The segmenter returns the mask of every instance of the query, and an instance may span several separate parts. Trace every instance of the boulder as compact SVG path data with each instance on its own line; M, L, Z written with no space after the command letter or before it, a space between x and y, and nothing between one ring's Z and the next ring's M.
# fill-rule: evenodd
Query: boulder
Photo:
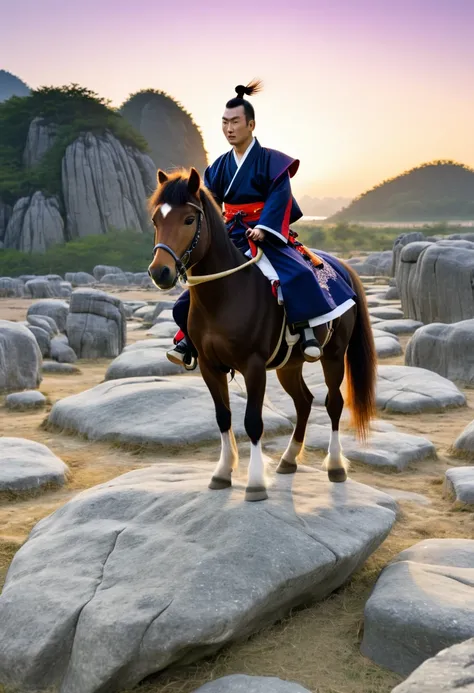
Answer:
M409 465L430 457L436 458L436 448L428 439L418 436L406 434L396 429L392 431L371 431L367 444L363 444L356 440L354 435L341 434L340 439L344 454L351 462L358 462L376 467L385 467L400 471ZM331 425L320 425L311 423L308 427L305 439L305 449L327 452L331 434ZM289 441L281 437L270 441L264 445L265 451L282 455Z
M4 320L0 320L0 392L7 392L37 388L41 381L41 376L40 372L42 357L35 337L30 330L19 324Z
M15 204L5 232L4 243L5 248L10 248L25 252L43 253L53 245L65 242L64 222L60 210L59 199L55 196L47 196L41 191L37 191L30 197L20 198Z
M150 349L156 350L160 348L162 350L170 347L170 339L168 338L163 339L157 338L148 338L150 339L139 340L130 344L124 348L123 353L137 350ZM183 373L183 369L181 368L179 373Z
M137 157L146 157L133 148L122 144L110 131L100 136L90 132L82 133L66 150L62 162L62 185L66 214L68 234L70 238L78 238L93 234L102 234L118 230L133 230L140 232L150 229L150 221L146 206L147 195L142 170L137 163Z
M73 287L84 286L94 284L96 280L94 276L86 272L70 272L65 274L65 281L70 282Z
M423 242L426 240L423 233L415 231L412 232L404 233L397 237L394 243L393 250L391 274L392 277L396 277L400 261L401 250L407 245L414 242Z
M443 492L446 497L454 497L457 504L474 506L474 467L459 467L448 469L445 474Z
M96 280L99 281L106 275L115 274L120 274L118 275L124 274L123 270L117 267L104 265L98 265L93 268L93 275Z
M58 334L58 330L57 326L55 322L51 317L47 316L41 316L33 314L29 314L27 317L27 322L32 326L39 327L46 331L49 337L52 338Z
M416 275L417 262L426 248L430 247L432 243L425 241L418 241L409 243L401 249L397 270L396 279L400 294L402 309L406 318L419 320L416 302L416 294L414 286Z
M34 336L37 342L41 352L42 357L46 357L49 356L51 347L51 341L50 337L48 333L45 329L33 325L29 325L28 328Z
M474 456L474 421L472 421L464 430L461 434L456 440L454 444L454 452L469 456Z
M68 469L66 465L44 445L27 439L11 437L0 437L0 491L25 492L37 489L48 484L63 485ZM2 683L4 679L0 676Z
M201 378L179 377L174 378L136 377L108 381L77 395L67 397L54 404L47 422L54 428L78 433L92 440L106 440L118 443L146 446L164 446L173 447L210 441L220 440L219 430L216 423L214 406L209 391ZM264 424L267 434L290 432L293 427L288 418L264 406ZM237 437L246 437L244 426L245 399L232 392L230 401L233 415L233 429Z
M156 338L173 338L176 333L177 333L178 329L177 325L173 322L169 321L169 322L158 323L154 325L145 333Z
M100 283L104 285L119 286L129 286L129 280L125 273L119 274L106 274L101 278Z
M42 299L55 298L64 298L62 282L56 281L49 281L44 277L37 277L37 278L27 281L25 285L25 295L34 298Z
M392 251L383 251L381 252L376 252L372 253L365 258L362 263L358 264L355 263L352 265L361 276L390 276L392 267L393 257Z
M43 361L42 368L43 373L51 374L70 375L79 374L81 373L80 369L76 366L72 364L68 363L62 363L55 361Z
M23 282L20 280L7 277L0 277L0 298L19 297L24 296L25 291Z
M377 329L396 335L412 334L419 328L423 326L423 323L410 319L397 319L393 320L382 320L377 323Z
M370 308L370 314L374 317L378 318L384 321L389 320L395 320L403 318L403 312L399 309L394 307L388 306L381 306L379 307Z
M7 409L24 411L22 410L32 410L44 407L46 404L46 398L42 393L37 390L30 390L7 395L5 402Z
M402 348L399 341L394 335L390 335L386 332L383 336L375 336L374 340L377 354L378 358L387 358L399 356L403 353Z
M83 492L38 524L13 559L0 600L0 680L10 688L114 693L134 686L146 677L173 664L188 663L208 655L285 617L294 607L323 599L349 579L387 536L396 518L396 504L388 495L352 481L331 485L324 473L305 468L302 474L275 478L271 499L262 503L243 503L244 483L237 479L232 489L213 493L207 487L214 463L184 467L170 463L137 470Z
M126 317L122 302L116 297L94 289L78 289L71 295L70 310L67 320L66 330L70 345L78 358L85 358L116 357L121 353L126 342Z
M474 386L474 319L451 324L434 323L419 328L408 343L405 356L405 363L409 366L422 366L464 386L470 387Z
M129 351L125 351L112 361L107 370L105 376L105 380L111 380L134 377L147 376L156 376L179 375L185 372L183 367L173 364L167 359L165 349L156 348L136 348Z
M402 552L383 570L365 607L364 624L364 636L361 647L362 653L381 666L406 676L423 662L449 646L474 636L474 603L472 586L474 581L474 540L462 539L427 539Z
M30 306L27 312L27 318L33 315L42 316L47 316L53 319L57 326L60 332L65 332L67 317L69 310L69 305L65 301L59 300L42 300L37 302L36 302Z
M474 693L474 639L470 639L464 642L442 650L434 657L427 660L420 666L402 683L393 689L392 693Z
M223 677L206 684L195 691L195 693L311 693L307 689L294 682L284 681L278 678L271 677L251 676L240 674Z
M61 339L55 338L51 340L50 350L51 358L56 361L62 363L76 363L77 357L73 349L66 343Z
M420 413L424 411L441 411L447 408L463 406L467 403L465 397L455 385L445 378L426 369L403 366L385 366L378 367L377 400L377 406L386 412L401 413Z

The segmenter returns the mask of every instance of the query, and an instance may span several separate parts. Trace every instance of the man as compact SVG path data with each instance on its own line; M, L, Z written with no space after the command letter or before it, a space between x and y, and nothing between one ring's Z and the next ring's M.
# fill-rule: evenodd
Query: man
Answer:
M223 210L224 218L232 241L246 256L256 255L256 244L261 245L264 255L257 265L273 284L280 302L284 304L288 321L294 330L301 333L301 346L305 360L312 362L321 358L321 348L315 336L313 328L326 323L340 316L354 305L354 292L347 282L335 270L327 256L318 270L308 256L304 257L294 240L289 225L300 218L302 213L291 191L290 180L298 171L299 161L275 150L262 147L253 135L255 127L255 112L250 102L244 98L260 91L261 82L253 82L245 87L240 85L234 89L238 96L227 102L222 120L222 130L232 149L217 159L205 172L204 183ZM174 319L181 329L175 339L176 346L167 352L168 360L191 369L195 367L197 356L186 329L189 306L189 291L180 296L173 310Z

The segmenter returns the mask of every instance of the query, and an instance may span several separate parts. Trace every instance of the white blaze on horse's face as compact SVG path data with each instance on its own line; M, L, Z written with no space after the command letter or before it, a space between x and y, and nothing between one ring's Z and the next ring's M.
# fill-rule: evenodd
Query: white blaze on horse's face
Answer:
M172 211L172 206L167 203L161 204L160 211L164 219L166 219L167 215Z

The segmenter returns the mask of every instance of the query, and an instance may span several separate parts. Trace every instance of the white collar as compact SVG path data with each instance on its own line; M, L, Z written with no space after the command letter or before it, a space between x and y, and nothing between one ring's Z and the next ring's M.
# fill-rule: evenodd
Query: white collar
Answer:
M233 150L234 159L236 163L238 169L241 167L248 155L255 143L255 138L252 138L252 140L250 144L239 161L236 153L234 149Z

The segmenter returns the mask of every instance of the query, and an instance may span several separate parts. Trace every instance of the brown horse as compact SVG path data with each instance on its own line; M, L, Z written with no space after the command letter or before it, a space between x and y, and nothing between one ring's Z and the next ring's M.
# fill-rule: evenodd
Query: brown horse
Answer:
M149 274L160 289L170 289L188 271L190 290L189 334L198 352L200 370L213 399L222 441L221 455L209 486L212 490L231 487L231 476L238 463L237 447L232 429L227 374L233 369L244 376L247 393L245 428L251 442L251 453L245 498L250 501L267 499L265 467L261 451L261 439L263 431L262 409L266 386L266 366L280 338L285 312L274 298L269 280L231 242L218 207L211 195L201 184L199 173L193 169L169 175L158 171L158 187L149 202L155 231L154 257L149 267ZM344 401L340 390L347 368L348 404L352 411L352 420L361 439L366 438L375 406L376 353L363 286L351 266L345 265L350 275L357 303L333 323L333 331L321 358L327 388L326 407L333 426L328 453L324 463L330 481L341 482L347 479L347 460L343 457L338 432ZM304 381L302 371L304 360L298 344L285 366L276 370L280 383L293 400L297 416L294 433L276 471L280 473L294 473L297 468L297 458L303 451L306 427L311 410L313 396ZM328 328L323 324L316 333L320 342L324 344Z

